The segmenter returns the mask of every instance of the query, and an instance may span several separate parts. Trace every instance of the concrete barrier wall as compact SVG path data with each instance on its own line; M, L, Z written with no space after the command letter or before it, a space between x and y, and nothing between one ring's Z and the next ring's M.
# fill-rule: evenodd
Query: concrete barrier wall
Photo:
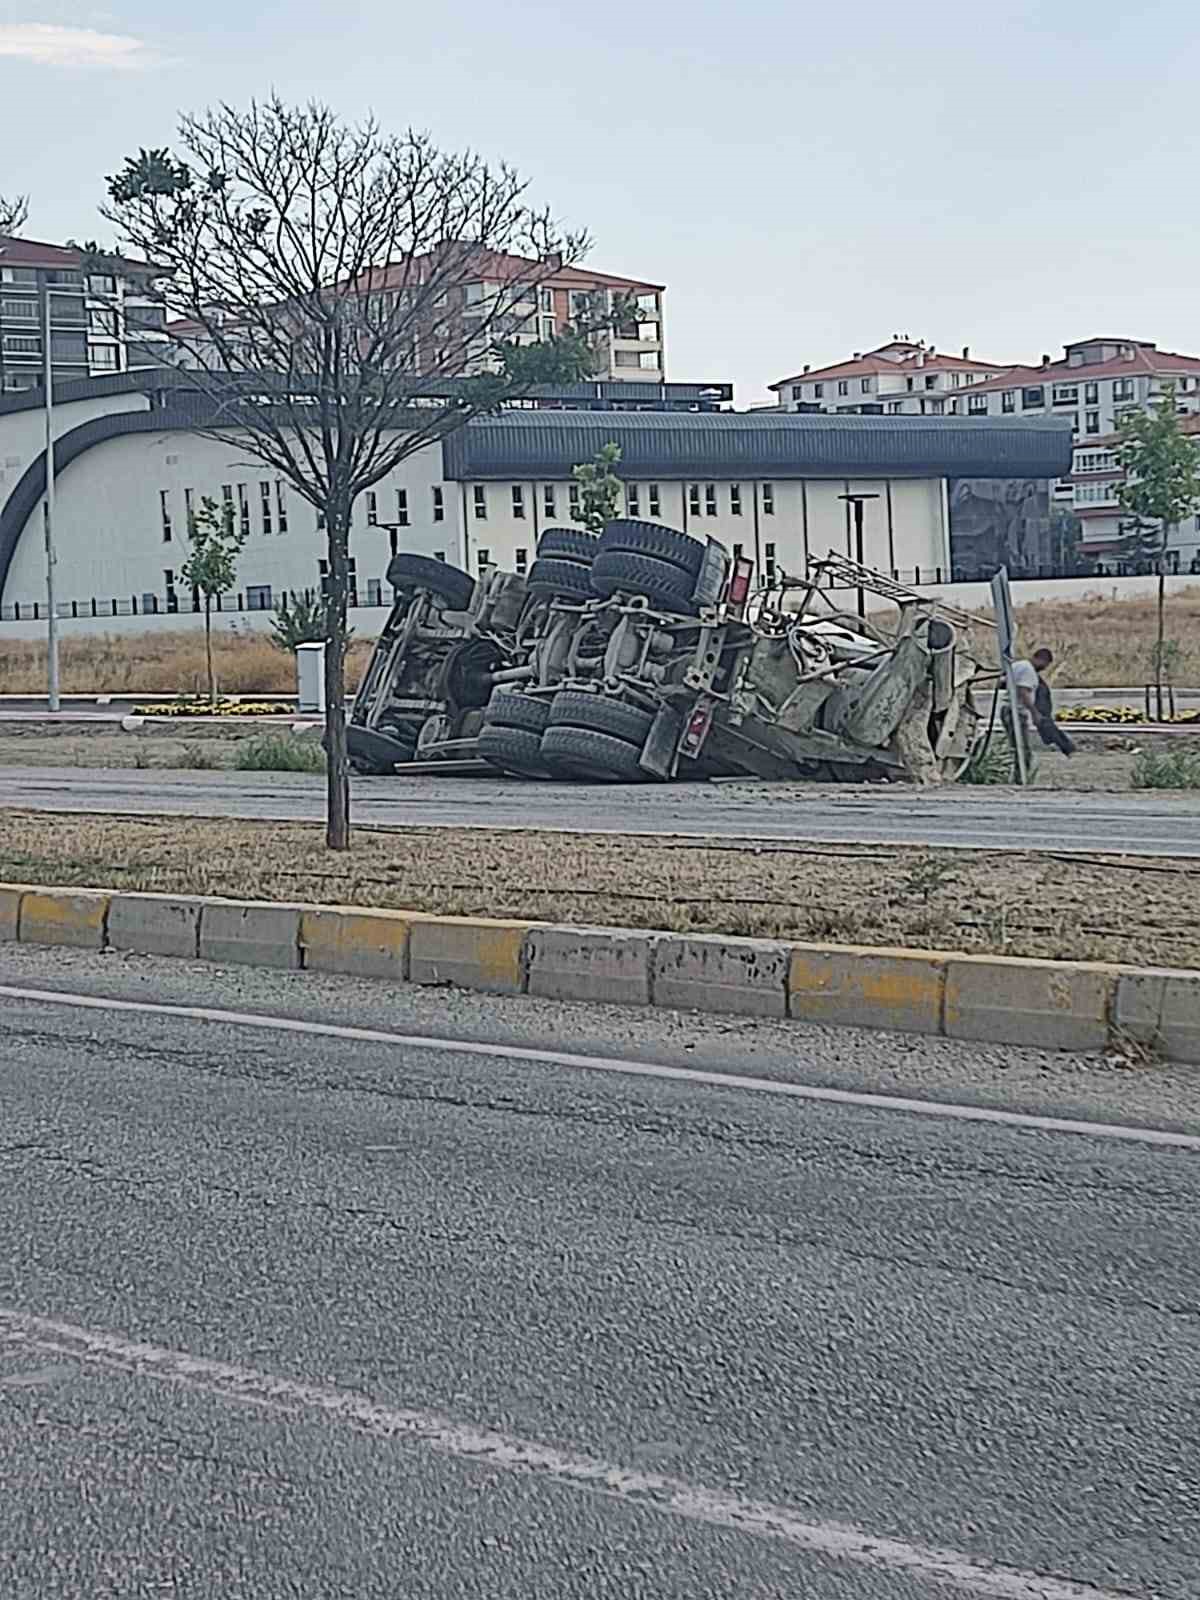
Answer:
M1200 971L1050 961L949 952L815 944L611 928L562 927L515 920L426 916L408 912L0 884L0 942L126 951L583 1002L614 1003L925 1034L993 1044L1085 1051L1137 1044L1179 1061L1200 1064Z

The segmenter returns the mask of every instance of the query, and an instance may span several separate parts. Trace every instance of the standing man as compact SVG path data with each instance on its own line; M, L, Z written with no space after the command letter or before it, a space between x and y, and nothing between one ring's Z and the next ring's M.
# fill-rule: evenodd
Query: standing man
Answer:
M1074 743L1054 719L1052 693L1043 675L1053 661L1052 651L1043 647L1035 651L1029 659L1020 659L1013 663L1013 681L1018 699L1017 711L1027 732L1036 730L1043 745L1057 747L1064 756L1071 756L1075 749Z

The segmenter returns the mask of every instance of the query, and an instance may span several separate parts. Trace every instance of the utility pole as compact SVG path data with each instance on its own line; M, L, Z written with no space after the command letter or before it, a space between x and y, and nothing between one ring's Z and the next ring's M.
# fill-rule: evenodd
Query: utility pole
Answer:
M44 533L46 577L48 669L47 686L48 710L53 713L60 711L58 633L57 626L55 573L56 559L54 537L55 473L53 418L53 374L51 344L51 306L53 290L48 281L44 286L43 365L45 435L45 478Z

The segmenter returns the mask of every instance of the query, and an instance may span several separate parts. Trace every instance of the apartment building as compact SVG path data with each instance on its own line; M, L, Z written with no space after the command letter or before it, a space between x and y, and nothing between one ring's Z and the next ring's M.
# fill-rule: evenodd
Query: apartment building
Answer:
M347 297L360 297L367 326L379 326L395 315L409 345L405 363L415 378L469 376L494 366L493 347L501 341L527 345L559 336L586 319L593 324L612 323L591 337L596 354L595 381L605 384L665 385L664 286L561 264L549 270L524 258L478 249L469 263L457 258L449 265L434 255L392 266L382 266L340 286ZM175 364L183 368L216 365L217 353L201 324L178 318L166 326L176 342ZM433 297L430 282L436 288L439 273L447 286ZM227 339L236 346L236 328L231 320ZM407 312L412 327L402 322Z
M886 415L942 415L950 412L946 397L964 386L982 382L1005 370L1001 365L974 359L968 346L955 356L904 335L895 335L887 343L867 352L854 352L849 360L814 369L806 365L801 372L768 386L778 397L777 410L810 413Z
M961 385L950 393L948 409L952 414L971 416L1066 416L1078 439L1097 441L1114 432L1122 416L1132 410L1147 409L1172 385L1179 410L1188 413L1200 411L1200 358L1160 350L1149 340L1093 338L1064 346L1063 358L1055 362L1046 354L1037 366L1018 365L969 386Z
M77 248L0 235L0 391L11 393L39 386L43 380L46 312L49 306L51 363L56 382L134 370L154 364L151 345L163 341L163 313L147 293L152 276L146 266L112 257L97 262Z
M1075 441L1070 479L1071 509L1080 524L1079 556L1114 576L1133 567L1131 560L1121 554L1129 536L1129 514L1120 506L1119 491L1126 477L1118 456L1119 434L1113 433ZM1168 532L1165 549L1168 571L1200 573L1200 504L1192 513ZM1200 413L1186 416L1180 425L1184 432L1194 437L1200 449Z

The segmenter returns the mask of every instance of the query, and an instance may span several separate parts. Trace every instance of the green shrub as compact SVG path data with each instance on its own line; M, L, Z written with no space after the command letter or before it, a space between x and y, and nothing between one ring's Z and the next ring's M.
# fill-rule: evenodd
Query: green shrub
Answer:
M1140 789L1200 789L1200 746L1187 746L1177 744L1164 751L1149 749L1138 750L1135 755L1131 777L1132 787Z
M963 783L977 785L1005 785L1014 782L1013 751L1007 737L995 733L977 745L958 781Z
M235 766L240 771L280 771L314 773L325 771L324 752L319 744L282 735L268 735L250 741L237 752Z

